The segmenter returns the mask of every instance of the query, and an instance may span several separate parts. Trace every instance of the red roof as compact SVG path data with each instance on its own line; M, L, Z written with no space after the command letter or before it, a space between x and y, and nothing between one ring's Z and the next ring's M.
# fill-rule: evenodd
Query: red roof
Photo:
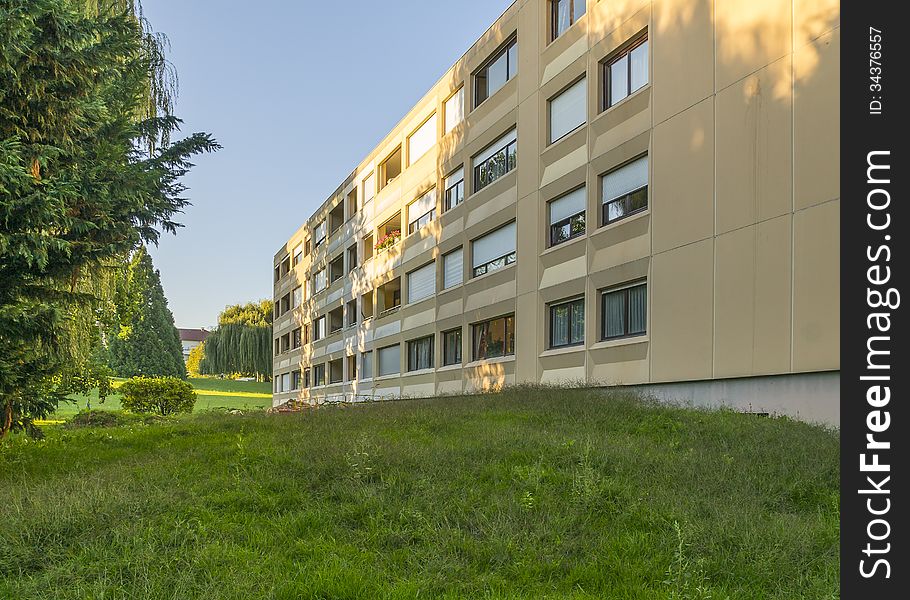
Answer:
M206 329L190 329L180 328L178 329L180 340L183 341L196 341L203 342L209 333Z

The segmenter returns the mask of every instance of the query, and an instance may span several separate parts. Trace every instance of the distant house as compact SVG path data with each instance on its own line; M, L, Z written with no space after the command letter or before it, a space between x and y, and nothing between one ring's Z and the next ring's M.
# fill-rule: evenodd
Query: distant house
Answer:
M210 332L203 328L194 329L186 328L178 328L184 360L186 360L189 356L190 351L204 341Z

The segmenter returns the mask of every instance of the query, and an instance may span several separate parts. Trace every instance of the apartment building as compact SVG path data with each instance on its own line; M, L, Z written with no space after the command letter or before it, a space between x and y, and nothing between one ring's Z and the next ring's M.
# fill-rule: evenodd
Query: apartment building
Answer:
M317 402L469 392L522 382L636 386L667 399L788 413L813 421L837 422L839 370L839 4L834 0L516 0L274 255L274 405L296 399Z

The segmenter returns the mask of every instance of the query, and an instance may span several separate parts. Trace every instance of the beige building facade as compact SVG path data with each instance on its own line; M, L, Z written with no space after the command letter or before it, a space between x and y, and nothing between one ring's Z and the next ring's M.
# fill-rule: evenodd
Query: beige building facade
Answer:
M469 392L524 382L641 386L660 397L790 414L817 421L837 423L839 352L839 7L835 0L517 0L417 104L274 256L274 405L297 399L314 403Z

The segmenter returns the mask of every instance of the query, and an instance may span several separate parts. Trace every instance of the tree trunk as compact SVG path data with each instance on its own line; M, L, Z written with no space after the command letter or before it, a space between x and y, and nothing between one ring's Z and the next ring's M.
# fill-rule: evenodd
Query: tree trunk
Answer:
M12 399L7 397L3 410L2 418L0 418L0 439L4 438L11 429L13 412L12 403Z

